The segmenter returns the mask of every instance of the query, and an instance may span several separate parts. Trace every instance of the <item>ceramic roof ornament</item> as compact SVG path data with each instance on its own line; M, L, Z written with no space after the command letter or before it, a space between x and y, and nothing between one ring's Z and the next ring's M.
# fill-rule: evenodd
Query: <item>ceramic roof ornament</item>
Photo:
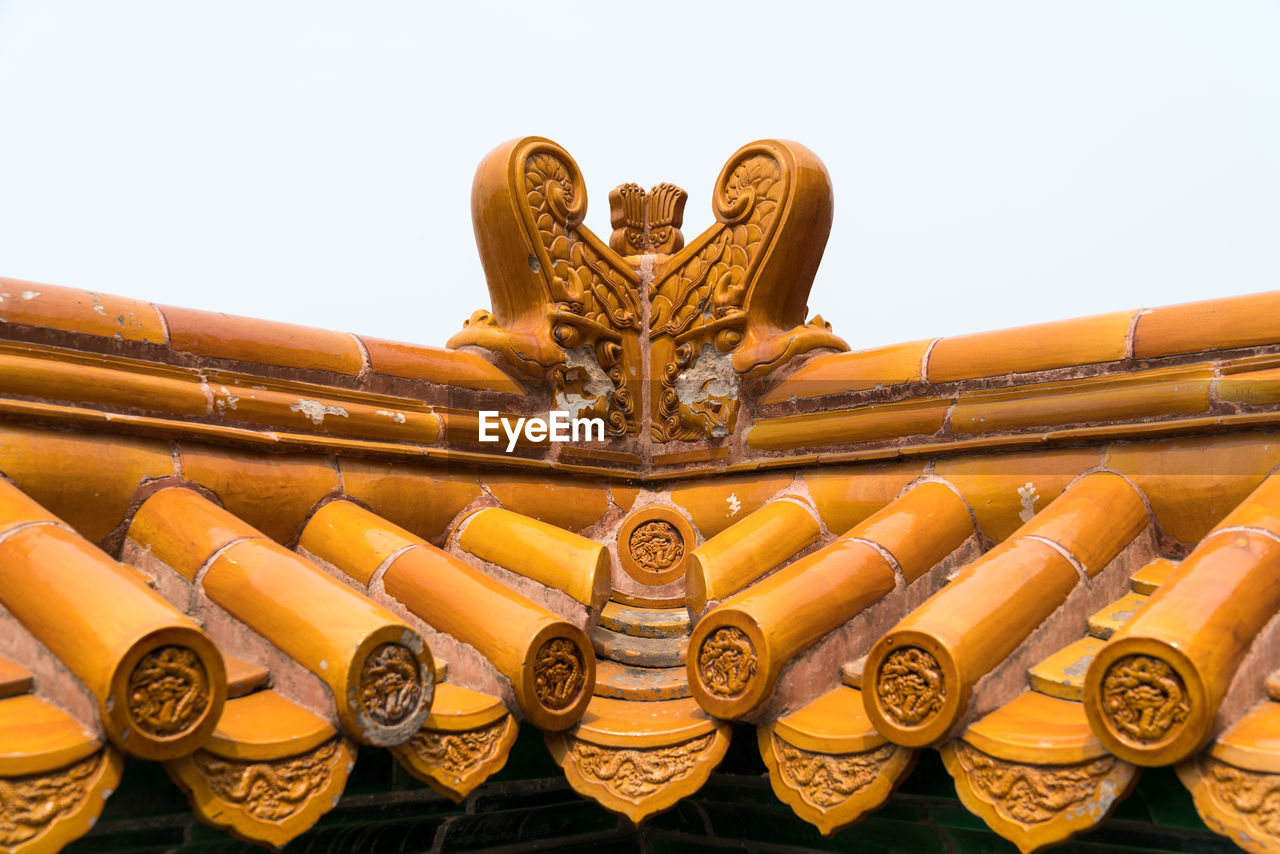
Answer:
M883 806L920 757L936 750L964 807L1028 853L1098 827L1135 786L1140 767L1175 766L1208 826L1251 851L1280 851L1280 829L1268 805L1280 782L1280 604L1273 582L1280 545L1280 292L850 351L805 305L831 224L831 183L817 156L795 142L759 140L734 152L714 184L711 227L685 238L685 191L668 184L614 189L608 242L585 228L586 188L575 161L553 141L531 136L502 145L480 163L472 212L491 301L444 349L174 307L0 278L0 793L0 847L51 852L86 833L134 760L162 762L199 817L243 840L278 847L300 837L340 803L358 751L387 748L406 772L455 802L474 796L504 766L521 730L538 733L572 789L637 824L698 794L748 724L778 800L827 835ZM603 427L558 440L556 411Z

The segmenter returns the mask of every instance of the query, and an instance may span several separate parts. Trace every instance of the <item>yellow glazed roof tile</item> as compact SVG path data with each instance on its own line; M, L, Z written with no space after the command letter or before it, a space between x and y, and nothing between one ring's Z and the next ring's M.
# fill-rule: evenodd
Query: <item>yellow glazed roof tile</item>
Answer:
M1147 601L1149 597L1144 594L1130 592L1120 599L1099 610L1090 616L1088 622L1090 635L1104 640L1108 639L1134 615Z
M825 753L849 753L866 751L886 743L886 739L876 731L865 714L860 690L841 685L824 694L792 713L779 718L775 724L775 733L789 743L801 749Z
M1081 704L1060 699L1032 691L1024 693L969 726L963 736L964 740L976 748L992 756L1011 761L1041 764L1062 764L1086 761L1105 755L1106 751L1091 731Z
M1178 561L1164 558L1159 558L1145 565L1131 577L1131 587L1134 592L1149 595L1157 590L1178 566Z
M1090 663L1105 641L1093 636L1087 636L1072 643L1030 668L1028 672L1032 689L1050 696L1079 702L1082 698L1084 677Z
M1270 774L1280 774L1280 703L1268 701L1256 706L1225 732L1218 736L1209 749L1210 755L1237 767Z
M38 773L65 766L91 755L103 744L86 726L54 705L33 695L27 694L0 700L0 777L12 777Z
M474 313L447 350L0 279L0 601L92 695L124 752L143 742L117 721L137 651L144 676L197 670L171 651L135 648L138 613L190 646L205 675L207 731L165 754L207 818L223 825L238 808L210 794L198 763L271 763L303 755L329 764L329 785L293 819L271 828L241 810L230 826L247 837L281 846L311 825L339 794L356 741L391 746L409 770L452 799L463 797L503 764L521 718L539 727L575 790L637 821L698 789L724 754L733 717L755 722L775 793L826 832L883 803L919 746L941 746L950 770L974 757L1033 768L1121 758L1166 765L1207 741L1218 715L1226 716L1209 755L1259 772L1280 773L1280 703L1241 713L1231 680L1273 615L1280 478L1263 481L1280 462L1279 292L852 351L805 303L831 219L831 189L817 156L798 144L765 139L737 151L715 186L715 224L685 241L679 188L618 192L608 241L584 227L585 183L570 155L550 140L528 137L501 146L480 165L474 207L491 310ZM28 688L62 702L56 664L17 656L0 664L0 777L75 761L102 747L97 735ZM843 811L802 808L779 744L824 764L858 752L880 768L875 797ZM529 419L569 405L604 424L604 437L568 443L479 441L481 413ZM590 779L596 761L632 767L671 749L690 759L691 772L640 797ZM495 749L467 774L442 771L432 739L464 736ZM1142 562L1129 593L1088 620L1095 633L1044 656L1075 636L1099 586L1115 592ZM192 617L243 636L227 646L257 663L221 656ZM393 707L408 681L411 715L379 729L360 716ZM1164 692L1172 715L1144 715L1151 692ZM1138 747L1109 743L1107 733L1137 733ZM1004 703L1034 660L1027 673L1033 690ZM434 645L456 665L448 683ZM155 587L137 583L121 549Z
M269 760L303 753L316 747L336 735L337 731L331 724L272 690L262 690L227 702L222 715L205 749L224 758L247 760Z

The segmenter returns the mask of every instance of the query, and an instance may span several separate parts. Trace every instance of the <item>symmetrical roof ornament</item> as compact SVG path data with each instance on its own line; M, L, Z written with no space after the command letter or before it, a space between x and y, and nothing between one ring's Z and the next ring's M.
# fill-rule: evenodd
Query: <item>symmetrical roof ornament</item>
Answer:
M804 305L831 223L831 186L818 158L800 145L770 139L742 147L723 169L712 197L717 224L685 243L683 191L669 184L613 190L608 244L583 227L587 199L576 163L555 143L531 136L500 147L480 165L473 198L476 232L493 302L443 349L164 306L56 286L0 279L0 849L49 852L90 831L107 797L140 761L161 762L201 818L245 840L282 847L338 805L358 751L386 747L405 771L457 802L502 768L520 733L538 733L574 791L637 823L699 791L749 726L776 798L823 833L835 833L885 804L923 751L937 751L963 806L1026 853L1099 826L1134 787L1143 766L1174 766L1208 825L1253 852L1280 852L1280 345L1280 292L850 351ZM543 443L528 430L500 446L484 433L489 419L553 422L558 409L608 422L607 434Z
M581 417L604 417L610 436L640 436L646 424L653 443L726 438L738 411L738 380L762 375L791 358L817 349L847 350L820 317L805 324L806 301L832 225L832 191L826 168L812 152L795 142L764 140L744 146L729 159L716 182L712 199L716 223L686 245L680 230L686 193L671 184L660 184L648 194L632 183L610 192L612 233L608 246L583 224L588 201L582 174L568 152L548 139L527 137L499 146L482 161L473 184L472 215L494 310L473 313L465 328L449 341L451 347L475 346L493 351L532 378L550 374L558 402Z

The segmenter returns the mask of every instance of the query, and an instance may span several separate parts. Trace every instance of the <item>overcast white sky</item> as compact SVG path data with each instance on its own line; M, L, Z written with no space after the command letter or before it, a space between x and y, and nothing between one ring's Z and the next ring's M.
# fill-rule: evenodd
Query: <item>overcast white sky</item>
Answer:
M475 165L498 142L528 133L550 136L575 155L589 183L588 225L608 239L608 189L624 181L678 183L690 192L684 232L690 238L711 222L709 190L724 160L743 143L769 135L802 141L824 159L835 183L836 222L810 302L854 348L1108 311L1280 288L1280 2L1095 2L659 3L193 2L0 0L0 275L440 345L488 298L470 229L469 192Z

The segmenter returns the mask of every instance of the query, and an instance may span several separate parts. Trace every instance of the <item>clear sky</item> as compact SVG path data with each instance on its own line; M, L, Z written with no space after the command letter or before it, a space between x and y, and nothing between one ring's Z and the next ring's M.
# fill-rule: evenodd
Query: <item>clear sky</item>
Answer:
M854 348L1081 315L1280 288L1280 1L1107 2L636 3L235 2L0 0L0 275L440 345L489 299L472 239L468 197L475 165L497 143L524 134L548 135L575 155L589 184L588 225L608 239L608 190L619 183L674 181L690 191L684 231L689 238L711 223L710 188L724 160L743 143L768 135L799 140L824 158L835 186L835 227L810 302Z

